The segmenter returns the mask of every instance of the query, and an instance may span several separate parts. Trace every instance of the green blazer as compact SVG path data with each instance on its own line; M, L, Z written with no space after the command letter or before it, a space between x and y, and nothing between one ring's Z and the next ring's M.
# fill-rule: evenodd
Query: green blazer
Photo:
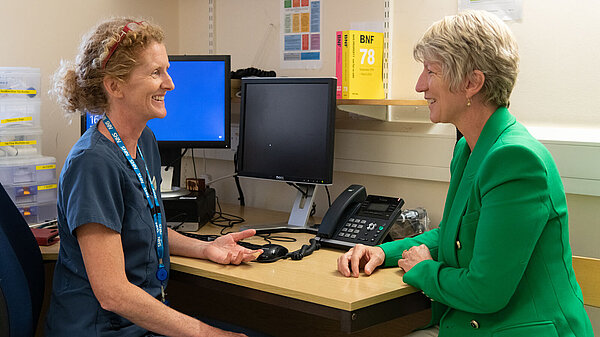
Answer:
M591 324L583 306L582 293L574 275L568 230L568 219L565 193L558 171L550 153L502 106L487 121L472 154L464 138L457 143L451 165L451 177L442 220L439 227L416 237L387 243L381 245L386 255L385 266L396 266L404 250L416 245L425 244L430 250L434 260L423 261L404 274L403 281L422 290L432 301L432 324L440 324L440 336L492 336L497 337L532 336L593 336Z

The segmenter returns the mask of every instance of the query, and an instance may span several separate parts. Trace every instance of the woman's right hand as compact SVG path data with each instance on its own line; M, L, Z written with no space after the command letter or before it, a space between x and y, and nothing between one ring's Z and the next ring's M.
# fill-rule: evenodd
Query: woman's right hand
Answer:
M360 269L363 268L366 275L371 275L374 270L379 266L382 265L385 259L385 254L382 248L367 246L360 244L358 244L342 255L338 259L338 270L343 276L350 277L359 277Z

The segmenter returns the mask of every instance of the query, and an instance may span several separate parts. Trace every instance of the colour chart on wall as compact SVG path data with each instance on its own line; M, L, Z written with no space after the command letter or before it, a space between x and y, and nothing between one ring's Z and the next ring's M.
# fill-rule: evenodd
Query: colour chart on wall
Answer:
M321 68L322 63L321 46L321 0L281 0L281 67L289 69L312 69Z

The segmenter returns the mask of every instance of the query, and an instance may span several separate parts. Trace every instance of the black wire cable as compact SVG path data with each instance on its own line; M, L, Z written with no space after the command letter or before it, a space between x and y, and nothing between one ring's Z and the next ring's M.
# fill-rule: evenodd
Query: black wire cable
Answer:
M325 186L325 188L327 195L329 208L330 208L332 204L331 205L331 200L330 193L328 187L329 186Z
M245 222L244 218L239 216L227 213L222 212L222 209L218 197L215 197L218 210L210 221L210 223L216 226L221 228L220 234L225 235L233 232L225 232L226 230L231 228L235 225Z
M295 188L302 193L303 197L307 197L308 195L308 187L306 187L306 191L303 191L298 185L294 183L290 183L288 182L287 184Z
M191 154L193 166L194 172L194 176L197 181L198 177L195 163L194 153L192 148ZM205 158L204 160L206 160Z
M234 170L236 173L234 177L235 182L238 193L238 199L240 203L240 206L245 206L245 200L242 188L237 173L237 153L238 152L234 153Z
M270 241L281 242L294 242L298 241L295 238L281 235L273 235L273 233L263 233L255 235L262 238L269 244L273 243Z
M184 150L179 157L175 159L166 165L166 168L174 167L174 164L181 160L187 152L188 148L184 148Z
M309 216L314 216L316 213L316 203L313 202L311 210Z

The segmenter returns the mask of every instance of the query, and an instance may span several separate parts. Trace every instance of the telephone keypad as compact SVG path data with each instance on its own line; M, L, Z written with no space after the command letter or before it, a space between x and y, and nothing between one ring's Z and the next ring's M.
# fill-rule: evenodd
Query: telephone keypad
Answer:
M365 219L354 217L347 220L344 226L339 231L337 236L341 238L347 238L356 240L356 242L361 242L365 243L370 242L376 242L380 235L385 229L388 224L385 220Z

